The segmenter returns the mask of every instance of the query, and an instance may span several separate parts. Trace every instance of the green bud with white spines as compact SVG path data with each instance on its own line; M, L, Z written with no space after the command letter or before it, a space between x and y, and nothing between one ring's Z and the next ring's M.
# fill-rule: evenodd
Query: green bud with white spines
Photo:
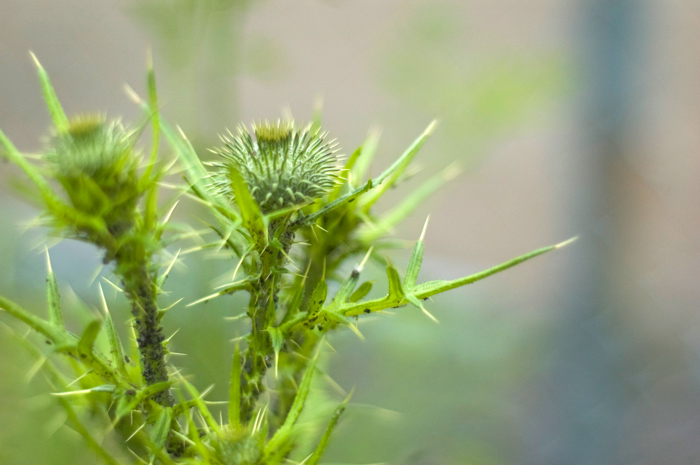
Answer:
M138 172L139 160L134 148L135 135L127 131L119 121L107 122L103 116L85 115L71 119L66 130L57 132L52 138L45 158L52 165L54 177L59 181L67 195L73 208L82 213L103 221L110 233L117 237L132 226L138 201L142 193L139 184ZM84 234L90 235L90 231L80 231Z
M251 194L263 213L304 205L324 196L336 184L338 168L334 142L325 142L326 134L314 129L310 126L300 129L295 128L294 123L278 121L274 123L266 122L252 126L252 134L244 125L239 127L236 135L221 136L224 146L212 151L223 158L222 162L213 163L217 170L212 186L219 193L230 198L234 197L230 179L232 169L238 171L245 181Z

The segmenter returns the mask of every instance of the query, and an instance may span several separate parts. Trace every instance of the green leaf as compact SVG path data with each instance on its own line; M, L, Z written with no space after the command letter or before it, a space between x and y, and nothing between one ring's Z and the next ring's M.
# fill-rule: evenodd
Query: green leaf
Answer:
M234 350L230 380L228 409L229 419L229 424L234 428L238 428L240 425L241 379L241 374L242 368L241 363L240 348L237 343Z
M423 252L424 248L422 240L418 240L414 246L410 260L407 269L404 280L404 286L409 289L414 286L422 263Z
M48 205L51 202L62 203L58 197L36 167L29 163L23 155L19 151L5 134L0 129L0 142L5 148L5 156L7 156L10 161L19 166L38 188Z
M425 222L421 235L414 247L409 262L403 284L406 289L412 289L415 285L422 263L424 247L424 239L429 219L429 216Z
M378 177L374 180L376 188L362 204L363 211L367 213L372 205L391 187L394 185L401 175L410 164L414 157L434 130L437 121L433 121L426 129L393 164Z
M163 448L167 439L170 429L173 417L173 411L171 407L165 407L158 412L154 427L151 432L151 439L155 448L159 449Z
M307 216L303 217L292 223L292 227L299 227L311 224L319 218L325 215L345 203L353 202L358 197L373 188L374 185L372 180L370 179L363 185L357 188L351 192L340 197Z
M221 435L221 427L211 413L198 390L181 375L177 374L179 379L191 396L194 403L209 427L211 427L217 434Z
M338 304L346 302L350 297L354 290L359 280L360 270L354 269L351 273L349 278L343 283L337 292L334 298L334 303Z
M426 309L421 301L415 295L409 294L405 296L407 301L415 307L419 309L435 323L439 323L439 321Z
M240 173L235 167L229 165L229 177L231 181L231 186L234 193L234 199L240 210L243 222L243 226L248 230L254 242L257 244L258 250L262 250L267 245L268 241L267 229L264 222L262 214L257 204L249 192L248 187Z
M279 325L279 330L284 334L288 333L294 326L306 320L309 313L305 312L298 313L292 318Z
M55 274L52 269L49 254L46 250L48 274L47 279L47 298L49 318L49 322L54 326L61 328L65 328L65 325L62 312L58 284Z
M69 346L77 342L75 338L67 334L67 332L61 330L52 325L47 321L36 316L10 300L0 295L0 309L4 310L12 316L48 338L50 341L58 346Z
M185 420L187 423L187 433L189 438L197 452L205 459L205 463L210 460L211 452L209 451L208 444L204 443L202 436L200 436L200 430L196 425L193 419L193 415L189 414L188 410L191 409L190 402L185 401L181 391L176 391L179 401L176 407L184 414Z
M100 330L101 324L101 320L93 320L88 324L83 333L78 343L78 351L81 356L94 356L93 351L94 343Z
M419 206L431 195L436 191L446 185L446 183L455 177L459 174L459 169L454 166L449 166L439 174L431 178L406 196L403 201L383 215L381 219L371 228L362 231L360 235L361 239L367 243L371 243L388 233Z
M283 424L275 433L266 446L264 452L264 456L272 456L274 452L288 444L292 438L293 428L298 418L302 411L309 393L313 376L319 355L318 349L315 355L309 362L299 386L298 390L288 414Z
M349 181L349 177L351 176L351 171L361 153L362 153L364 144L362 146L358 147L349 158L342 171L341 178L345 178L345 181L337 183L333 190L329 195L329 200L332 201L339 197L344 186L351 185Z
M352 391L343 402L336 408L322 437L318 445L312 455L308 459L304 461L304 465L317 465L321 458L326 448L332 433L339 420L340 417L345 410L348 402L352 395Z
M538 249L478 273L458 279L450 281L441 280L428 282L415 287L414 294L418 298L424 298L479 281L500 272L515 266L538 256L554 250L559 249L573 242L577 238L573 238L558 244Z
M362 145L362 149L361 156L356 161L356 162L352 168L351 174L353 178L358 181L364 178L370 167L376 153L380 137L380 132L376 130L369 131L370 132Z
M358 289L349 297L349 302L356 302L365 297L371 290L373 286L372 282L368 281L362 283Z
M65 204L59 196L55 193L36 167L29 163L26 159L17 149L0 129L0 142L5 148L5 154L9 160L19 166L37 187L42 196L47 207L55 217L69 225L94 231L99 236L102 243L107 244L114 245L114 240L107 230L106 226L102 220L93 216L86 215Z
M311 299L309 303L309 307L308 314L309 320L313 320L317 316L327 297L327 284L325 279L321 279L314 290L312 294Z
M10 300L0 295L0 310L4 310L13 317L26 324L41 334L54 344L56 351L69 353L74 356L83 358L83 362L106 380L122 386L126 383L119 373L114 370L108 360L100 354L91 352L88 353L80 352L79 347L79 339L72 334L51 324L47 321L37 317ZM88 344L90 335L85 333L84 336L88 336L83 342L83 348ZM98 326L97 329L99 332L99 322L96 322Z
M189 184L189 187L195 195L203 201L214 215L224 224L236 223L239 219L238 215L227 205L222 202L217 196L212 195L207 185L207 181L209 174L203 165L192 145L182 130L179 130L179 134L169 126L166 122L161 120L160 123L160 129L163 135L175 151L181 163L185 173L185 177ZM150 116L152 110L144 102L139 101L143 109Z
M268 331L273 349L275 356L275 362L274 360L275 368L275 377L277 377L278 371L279 353L281 349L284 342L284 336L283 331L279 328L272 327L268 327L267 331Z
M399 275L396 269L389 265L387 268L387 275L389 283L389 289L387 297L390 301L396 302L400 302L403 298L405 294L402 285Z
M111 315L105 306L106 311L104 320L105 324L105 328L107 335L110 353L112 356L112 361L119 372L126 376L128 375L126 368L125 361L124 352L120 337L117 332Z
M145 227L147 231L153 230L157 222L158 190L158 182L159 172L152 180L151 176L157 161L160 139L160 111L158 107L158 103L154 71L151 57L149 56L147 83L149 100L150 117L152 132L152 143L150 156L148 164L141 179L145 189L147 190L144 215Z
M419 138L417 138L409 148L386 170L378 177L374 180L370 179L363 185L357 188L349 193L338 198L316 211L305 217L299 219L294 225L298 227L313 223L315 220L347 202L351 202L363 194L375 188L378 188L370 198L371 199L363 203L363 208L366 214L372 204L381 197L388 188L392 186L410 163L415 155L427 139L432 133L436 123L434 120Z
M149 165L152 166L156 163L159 147L160 135L160 113L159 109L156 85L155 74L152 61L152 58L149 53L148 64L148 71L147 82L149 101L149 105L151 113L152 137L152 145Z
M137 407L143 401L171 387L173 383L170 381L153 384L137 391L130 389L125 390L120 397L115 412L115 418L120 419L127 415Z
M292 287L294 291L286 306L287 311L282 321L282 325L293 319L297 314L303 300L303 298L305 287L304 285L307 277L306 274L303 276L297 276ZM307 273L308 275L308 268Z
M30 54L37 68L39 78L46 103L50 114L56 128L59 133L67 132L69 125L68 119L57 97L47 72L44 69L34 54L31 51Z

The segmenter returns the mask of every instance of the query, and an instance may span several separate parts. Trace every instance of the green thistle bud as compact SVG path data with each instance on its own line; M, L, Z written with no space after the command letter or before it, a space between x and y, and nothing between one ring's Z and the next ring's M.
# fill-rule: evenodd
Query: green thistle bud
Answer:
M54 135L46 159L53 165L55 178L61 183L74 208L84 214L99 217L103 220L112 234L118 236L132 225L137 202L140 195L137 172L139 161L133 147L135 138L117 121L107 123L103 116L78 116L71 120L67 129Z
M279 122L274 123L266 122L253 126L253 134L244 126L239 126L237 135L221 136L224 147L212 151L222 157L225 161L211 164L217 168L212 185L219 193L232 198L233 194L230 184L231 168L236 169L244 179L252 196L258 204L263 213L306 204L325 195L334 184L337 178L335 143L325 141L326 134L310 128L296 129L293 122Z

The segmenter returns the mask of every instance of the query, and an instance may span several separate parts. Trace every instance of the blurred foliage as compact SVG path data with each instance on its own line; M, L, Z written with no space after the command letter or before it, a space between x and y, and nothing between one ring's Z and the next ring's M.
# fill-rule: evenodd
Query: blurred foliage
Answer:
M239 100L237 78L242 75L249 75L259 80L270 80L281 76L289 66L282 44L272 38L257 34L249 35L245 34L246 19L257 2L250 0L139 0L131 3L128 10L138 23L142 24L155 43L155 56L163 58L167 78L166 82L173 81L170 87L170 95L178 95L172 102L178 123L188 127L194 140L210 136L210 127L220 127L222 121L229 125L237 121Z
M507 129L532 117L541 106L567 89L570 81L567 62L564 56L556 52L541 52L531 57L520 53L496 50L485 55L482 46L477 47L470 43L468 22L457 4L442 2L431 2L406 11L403 18L395 23L395 29L376 57L376 76L387 91L413 107L431 115L439 115L445 134L450 137L449 148L460 147L461 153L477 155L473 149L483 142L491 140Z

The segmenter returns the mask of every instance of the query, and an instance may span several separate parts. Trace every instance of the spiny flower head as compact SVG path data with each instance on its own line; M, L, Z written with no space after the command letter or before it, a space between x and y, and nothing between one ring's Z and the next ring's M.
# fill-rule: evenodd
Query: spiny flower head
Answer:
M134 148L134 134L127 131L119 121L108 122L102 115L83 115L71 119L67 129L56 133L52 138L46 157L53 167L55 178L61 183L73 206L82 213L102 218L112 233L118 235L131 225L138 200L141 194L137 173L139 160Z
M114 180L118 182L129 176L138 164L133 152L133 139L118 120L107 123L105 118L100 115L80 115L70 120L67 130L57 133L52 140L52 146L47 156L48 160L55 165L57 175L61 177L72 178L85 175L96 181Z
M217 169L212 185L220 193L232 198L231 179L232 168L237 170L245 181L252 196L264 213L308 203L323 196L336 182L338 169L335 164L337 160L334 143L325 141L326 134L313 129L309 126L298 130L291 121L279 121L271 123L267 122L252 125L252 134L243 124L239 127L236 135L221 136L224 147L212 151L225 160L214 165Z

